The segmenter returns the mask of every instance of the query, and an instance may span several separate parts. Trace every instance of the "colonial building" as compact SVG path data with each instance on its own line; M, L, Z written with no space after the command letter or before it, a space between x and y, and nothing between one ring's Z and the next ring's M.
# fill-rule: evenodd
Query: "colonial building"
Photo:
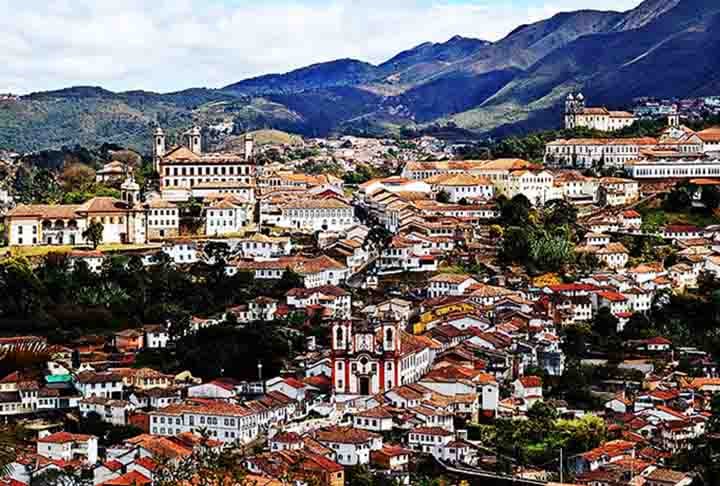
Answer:
M208 200L204 210L206 227L204 232L209 236L217 236L241 233L252 221L254 205L243 199L231 195L226 197L219 197Z
M155 199L146 203L148 232L147 236L149 240L171 237L177 237L179 234L179 209L175 204L161 199Z
M150 413L150 431L152 435L169 436L183 433L205 431L210 438L224 442L234 442L247 443L256 438L259 432L258 416L250 408L222 401L193 399L188 400L159 409Z
M610 111L604 107L586 107L585 99L582 93L578 93L577 95L569 94L566 100L565 113L565 129L571 129L582 127L607 132L616 131L634 124L636 120L634 115L628 112L622 111Z
M636 179L683 179L709 177L714 178L720 177L720 159L710 159L702 157L687 157L689 158L671 159L640 160L630 161L625 164L625 169L629 177Z
M203 153L202 133L199 128L195 127L183 135L184 145L168 150L165 133L160 127L155 130L153 138L153 148L155 165L160 177L160 183L163 199L175 201L184 201L189 199L193 193L193 189L204 184L216 185L229 184L249 185L254 182L256 170L251 161L253 154L253 139L247 136L244 152L240 153ZM217 187L210 187L211 192L216 191Z
M531 169L538 169L538 166L522 159L498 159L494 160L437 161L413 161L406 164L402 173L402 177L414 180L424 180L441 175L455 175L462 174L485 177L491 180L498 188L502 187L512 171Z
M330 198L328 199L298 199L284 205L281 209L281 216L277 226L284 228L289 228L313 232L320 231L343 231L350 228L356 224L353 207L337 199Z
M562 192L554 185L554 175L548 171L543 170L539 171L521 170L515 171L510 174L505 192L506 196L511 199L517 195L523 195L534 205L542 205L550 200L562 198Z
M491 180L486 177L469 175L458 174L456 175L442 175L433 177L424 181L432 186L433 190L437 193L444 192L449 196L449 202L457 203L464 200L468 201L480 199L485 201L493 198L495 189Z
M149 210L139 203L139 186L129 177L122 186L122 200L109 197L95 197L80 205L19 205L7 213L5 220L6 234L9 244L22 246L37 245L81 245L89 243L83 234L93 221L97 221L103 224L102 243L111 244L145 244L149 232L147 214Z
M643 150L656 148L658 144L657 139L648 137L642 138L601 138L579 139L562 139L551 142L546 145L545 162L550 165L581 168L589 168L597 165L605 167L621 167L630 161L640 159Z
M403 331L399 323L386 321L376 324L348 320L335 323L332 328L332 380L334 393L338 395L365 396L384 392L401 385L417 382L432 364L429 348L425 342Z

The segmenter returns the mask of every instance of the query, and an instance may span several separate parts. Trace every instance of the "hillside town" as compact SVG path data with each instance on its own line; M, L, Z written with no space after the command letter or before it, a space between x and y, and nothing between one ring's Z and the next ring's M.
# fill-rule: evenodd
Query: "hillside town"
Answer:
M657 136L621 137L616 134L639 123L635 113L588 106L581 92L567 97L564 128L603 135L548 141L543 161L515 157L457 158L457 147L430 137L406 140L347 137L260 145L251 133L232 148L208 151L207 130L197 125L172 134L157 126L148 132L153 154L110 160L85 175L86 197L41 200L20 196L17 183L0 191L5 244L0 249L0 358L0 416L14 446L0 485L57 484L111 486L184 484L341 485L478 484L489 481L526 485L675 486L712 483L720 453L720 343L716 332L720 309L720 126L692 131L677 110L667 111L667 124ZM57 175L66 197L80 170Z

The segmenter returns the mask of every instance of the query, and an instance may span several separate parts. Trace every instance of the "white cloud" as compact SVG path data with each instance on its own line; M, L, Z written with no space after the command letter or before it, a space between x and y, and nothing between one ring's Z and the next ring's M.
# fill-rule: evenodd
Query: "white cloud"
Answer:
M350 57L378 63L401 51L425 41L441 42L455 35L497 40L519 25L540 20L559 12L581 8L630 9L640 0L533 0L534 6L519 6L529 1L466 0L462 2L443 0L279 0L275 1L163 0L148 2L141 0L110 1L100 0L24 0L0 0L0 62L5 67L0 72L0 85L22 92L60 88L72 85L100 85L113 90L144 89L167 91L199 86L219 87L250 76L291 70L312 63Z

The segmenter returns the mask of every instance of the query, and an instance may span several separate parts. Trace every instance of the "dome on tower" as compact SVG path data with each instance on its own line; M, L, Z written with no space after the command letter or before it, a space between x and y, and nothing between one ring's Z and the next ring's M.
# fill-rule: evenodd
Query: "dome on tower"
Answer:
M158 126L159 127L156 127L154 131L154 135L158 136L160 135L164 135L164 132L162 128Z
M140 190L140 186L135 182L134 178L130 175L126 179L121 186L121 190L124 191L128 192L133 191L138 191Z
M582 93L578 93L577 98L578 101L580 101L584 100L584 95Z
M574 93L570 93L569 95L568 93L567 100L570 101L574 101L575 99L574 95L572 94Z

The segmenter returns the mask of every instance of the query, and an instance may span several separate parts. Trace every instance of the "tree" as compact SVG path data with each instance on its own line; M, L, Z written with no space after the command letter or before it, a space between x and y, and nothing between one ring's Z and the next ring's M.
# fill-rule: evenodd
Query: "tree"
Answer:
M648 337L648 332L652 329L652 325L649 319L644 314L638 313L634 313L630 318L624 327L622 334L624 339L638 339Z
M501 205L501 221L506 226L522 226L528 224L529 214L532 206L529 200L523 194L519 194Z
M617 317L612 314L610 308L606 307L601 307L598 311L593 321L592 328L595 333L606 338L617 334L617 328L619 321Z
M0 292L4 298L0 300L0 309L12 315L29 317L33 310L42 302L47 294L47 290L43 282L33 271L29 261L23 257L15 257L6 259L0 263Z
M95 250L101 244L103 239L104 225L99 220L93 220L88 226L82 233L82 237L91 243Z
M707 185L702 187L701 201L705 207L708 212L713 212L720 207L720 189L715 185Z
M489 235L491 239L497 239L502 238L504 234L504 230L502 226L495 224L490 226L489 231Z
M274 290L278 295L282 295L284 296L286 292L294 288L300 288L304 287L304 281L301 275L289 268L287 268L283 274L280 280L275 284Z
M545 217L544 219L546 224L553 226L568 226L576 223L578 211L575 206L563 199L556 199L547 202L544 207Z
M501 258L508 262L526 263L529 259L531 233L527 228L514 226L508 228L505 232L503 243L500 253Z
M688 181L684 181L677 185L666 197L663 204L663 208L667 211L671 211L678 212L687 210L691 205L693 189Z
M94 170L87 165L80 163L74 163L65 166L61 174L61 178L66 192L77 191L81 191L94 184L96 174Z
M450 195L447 191L443 190L441 190L436 196L436 201L442 203L449 203L450 201Z

